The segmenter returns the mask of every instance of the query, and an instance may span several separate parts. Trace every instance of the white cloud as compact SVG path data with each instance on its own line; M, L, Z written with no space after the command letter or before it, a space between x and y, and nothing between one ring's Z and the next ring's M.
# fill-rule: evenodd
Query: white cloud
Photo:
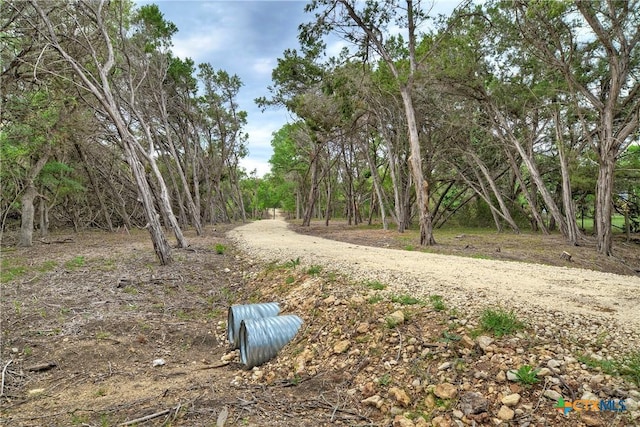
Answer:
M270 172L270 165L267 161L259 159L251 158L240 159L240 166L245 169L248 174L249 174L256 170L257 176L260 178L264 177L266 174Z
M274 58L259 58L253 61L252 70L257 74L270 76L272 72L276 65L276 62Z
M184 38L174 37L172 50L175 55L183 59L188 57L194 59L195 63L205 60L206 57L217 50L222 49L224 39L217 34L209 32L207 33L193 33Z

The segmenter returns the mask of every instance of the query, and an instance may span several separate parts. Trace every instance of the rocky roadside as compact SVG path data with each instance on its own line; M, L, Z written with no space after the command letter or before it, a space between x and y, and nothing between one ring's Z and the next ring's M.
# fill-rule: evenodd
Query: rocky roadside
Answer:
M305 384L320 394L332 390L342 396L326 425L426 426L505 425L521 426L640 426L638 365L634 377L613 374L611 367L632 353L640 360L638 332L624 326L553 311L545 312L519 307L495 306L484 295L460 296L441 294L424 295L417 287L389 285L382 280L347 277L329 270L310 275L306 266L273 265L267 273L254 277L256 301L280 301L284 312L300 315L306 322L298 335L275 359L250 371L238 371L234 380L236 386L284 384L304 388ZM525 327L513 333L498 337L482 328L481 316L488 307L510 311ZM571 409L566 415L558 408L564 401ZM226 325L220 323L218 332L224 337ZM226 360L238 358L235 351L225 356ZM588 410L577 410L586 405Z

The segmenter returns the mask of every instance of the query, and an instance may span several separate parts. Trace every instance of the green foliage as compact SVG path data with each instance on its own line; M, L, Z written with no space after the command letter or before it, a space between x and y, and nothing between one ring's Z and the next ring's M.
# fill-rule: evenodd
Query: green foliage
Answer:
M215 249L216 254L221 255L223 255L227 249L225 245L221 244L217 243L219 244L215 244L214 251Z
M536 384L539 380L537 376L539 369L535 369L528 365L523 365L515 372L516 378L517 376L517 381L525 385L531 385Z
M375 304L381 301L382 301L383 297L379 295L374 295L370 297L369 297L367 301L370 304Z
M299 257L295 258L297 259L293 259L284 264L285 268L289 268L294 269L298 266L299 266L301 262Z
M79 268L85 265L85 258L82 256L77 256L72 259L66 262L65 262L64 266L69 270L75 270L73 269Z
M392 383L392 378L390 374L389 373L385 373L377 380L378 384L382 386L387 386Z
M578 356L578 360L582 363L593 369L597 369L608 375L622 376L637 386L640 386L640 351L635 351L627 354L618 359L598 359L585 355Z
M378 281L369 281L365 283L365 285L366 287L373 290L384 290L386 287L387 286Z
M500 337L511 334L519 330L524 328L524 324L520 321L517 318L513 312L507 312L501 309L495 310L491 309L487 309L483 311L480 321L480 324L483 330L489 332L493 333L496 337Z
M319 274L322 270L322 267L317 265L311 265L307 270L307 274L314 276Z
M430 295L429 298L433 308L438 311L442 311L446 309L446 307L443 301L442 296L438 295Z
M0 283L6 283L11 281L18 277L22 276L26 271L26 267L22 265L14 264L14 262L7 258L3 258L1 263L2 267L0 269Z

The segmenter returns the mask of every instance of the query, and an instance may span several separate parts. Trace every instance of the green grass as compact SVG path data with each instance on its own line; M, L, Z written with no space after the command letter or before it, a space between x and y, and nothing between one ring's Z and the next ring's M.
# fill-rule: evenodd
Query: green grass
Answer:
M18 264L14 265L12 263L9 259L3 259L1 264L2 268L0 270L0 282L5 283L9 282L25 274L26 272L26 267Z
M522 365L515 373L518 382L525 385L532 385L536 384L539 380L537 374L539 370L533 368L529 365Z
M216 254L223 255L227 249L225 245L221 244L216 244L214 247Z
M319 274L322 270L322 267L317 265L311 265L307 270L307 274L314 276Z
M369 297L367 301L370 304L375 304L383 300L383 297L379 295L376 295Z
M519 330L523 329L525 325L517 319L513 311L507 312L501 309L495 310L491 309L487 309L483 311L480 321L480 323L482 330L493 333L496 337L500 337L514 333Z
M443 301L442 296L438 295L431 295L429 296L429 300L431 303L433 308L438 311L442 311L446 309L446 307Z
M365 285L366 287L373 290L384 290L386 287L387 286L378 281L369 281L365 283Z
M635 351L628 354L617 360L603 359L599 360L585 355L578 356L578 360L582 363L593 369L597 369L609 375L622 377L640 387L640 351Z
M295 269L296 267L300 265L301 262L299 257L298 256L295 260L293 259L292 259L284 264L284 267L287 268Z
M77 256L72 259L64 263L65 268L69 270L73 270L77 268L79 268L85 265L85 258L82 256Z

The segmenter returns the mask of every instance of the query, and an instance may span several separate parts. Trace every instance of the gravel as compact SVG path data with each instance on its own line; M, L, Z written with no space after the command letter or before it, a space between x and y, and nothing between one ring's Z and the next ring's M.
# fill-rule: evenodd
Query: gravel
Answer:
M362 246L299 234L288 229L287 223L280 217L275 219L257 221L234 229L227 235L249 256L270 262L285 262L297 259L305 266L317 265L347 276L356 281L378 281L387 285L385 292L395 295L405 294L426 299L430 295L441 295L447 306L455 308L469 317L470 327L478 320L469 314L478 313L488 307L499 307L511 311L527 321L540 337L564 336L581 348L588 346L602 349L594 352L593 357L615 357L640 347L640 278L572 268L567 268L515 262L489 260Z

